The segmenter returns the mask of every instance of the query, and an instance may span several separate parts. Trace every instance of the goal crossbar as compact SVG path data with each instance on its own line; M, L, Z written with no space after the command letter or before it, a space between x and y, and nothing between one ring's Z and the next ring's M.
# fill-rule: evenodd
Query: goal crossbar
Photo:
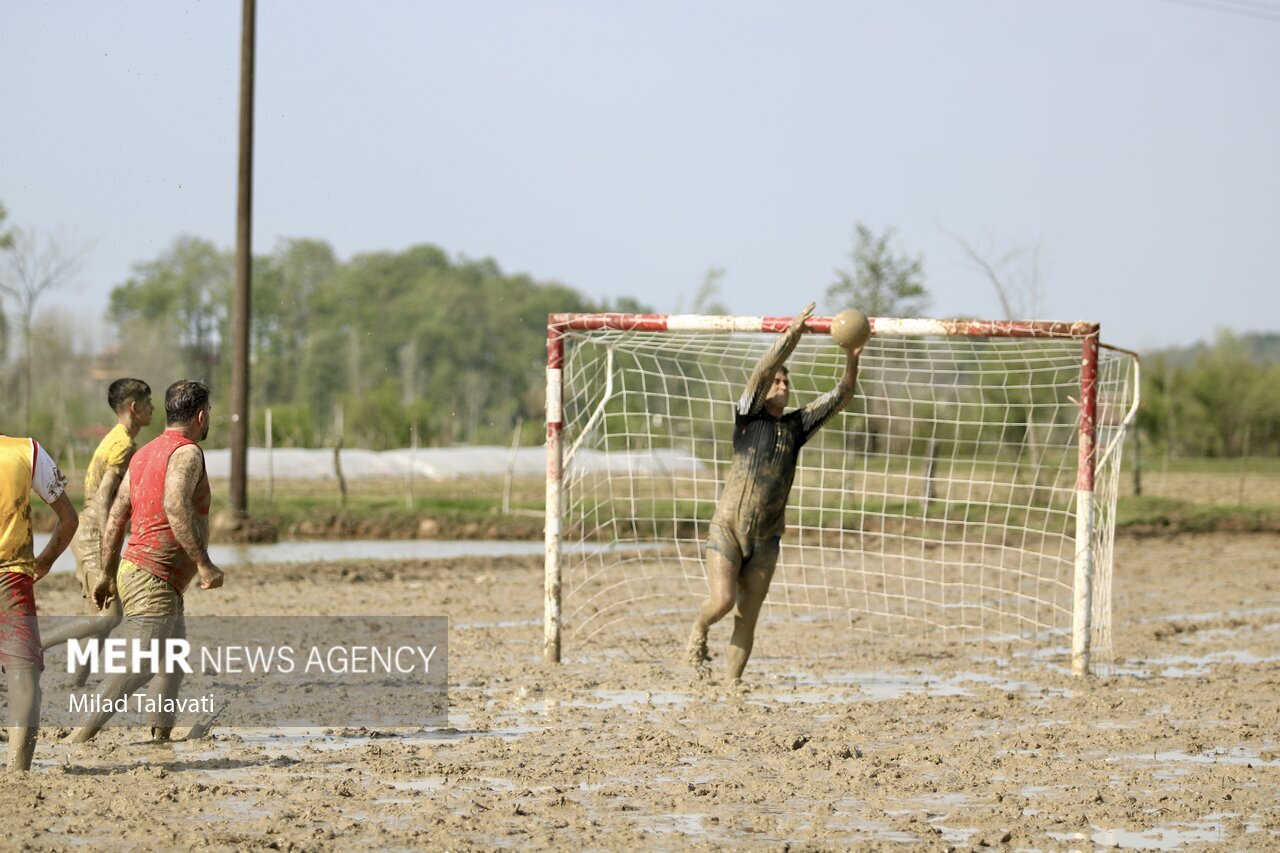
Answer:
M870 318L873 334L863 354L857 399L801 452L779 569L768 606L844 615L857 630L941 631L946 636L1023 639L1069 634L1071 669L1086 674L1097 646L1109 647L1111 554L1121 441L1137 410L1136 354L1100 343L1099 323ZM566 629L588 641L645 616L680 623L705 593L701 559L707 524L730 453L732 407L758 357L791 317L627 314L549 314L548 321L544 658L559 662ZM828 336L831 317L814 317L789 363L800 406L832 385L844 358Z

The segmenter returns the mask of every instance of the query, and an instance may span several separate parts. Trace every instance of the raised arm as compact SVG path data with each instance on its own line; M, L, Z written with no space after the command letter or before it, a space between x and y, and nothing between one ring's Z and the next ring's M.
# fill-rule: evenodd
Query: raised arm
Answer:
M804 441L806 441L836 413L843 410L853 398L856 386L860 356L862 347L848 351L844 372L836 387L805 406L801 414Z
M195 564L200 577L201 589L212 589L222 586L224 573L210 560L205 539L199 529L194 500L196 490L205 475L203 455L198 446L188 445L176 449L170 457L165 481L164 500L164 509L175 538L179 544Z
M743 415L757 414L761 411L773 380L778 370L795 349L801 336L805 330L805 322L813 313L816 304L811 302L791 323L766 352L757 364L749 380L739 403L739 413Z

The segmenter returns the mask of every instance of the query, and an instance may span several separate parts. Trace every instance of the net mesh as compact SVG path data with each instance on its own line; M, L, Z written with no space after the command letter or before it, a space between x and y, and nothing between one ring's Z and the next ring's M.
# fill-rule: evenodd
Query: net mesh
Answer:
M1022 640L1071 634L1081 349L1079 339L876 338L862 354L857 395L846 411L833 418L802 450L788 508L781 555L764 614L818 615L846 621L853 632L938 634L947 639ZM565 463L562 504L562 630L569 643L596 641L656 620L682 633L707 589L702 552L721 483L731 461L733 410L754 365L775 338L770 334L594 330L567 332L563 377ZM1109 650L1111 548L1124 419L1133 404L1135 368L1129 355L1103 347L1099 355L1094 617L1095 655ZM826 335L806 335L789 360L795 405L803 405L837 384L845 358Z

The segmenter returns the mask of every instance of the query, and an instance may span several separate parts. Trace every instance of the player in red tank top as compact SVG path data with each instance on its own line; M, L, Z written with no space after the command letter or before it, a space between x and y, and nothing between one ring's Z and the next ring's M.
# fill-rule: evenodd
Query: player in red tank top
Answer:
M176 536L165 507L167 473L172 456L179 448L192 447L199 460L200 472L192 498L192 506L199 520L207 522L211 499L211 493L199 445L179 429L169 428L136 453L129 467L132 508L131 532L124 558L174 587L180 595L197 573L195 558L186 551Z

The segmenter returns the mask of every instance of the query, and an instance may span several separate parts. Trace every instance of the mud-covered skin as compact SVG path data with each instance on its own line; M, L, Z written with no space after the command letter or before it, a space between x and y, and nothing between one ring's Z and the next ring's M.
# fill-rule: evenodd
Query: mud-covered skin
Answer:
M806 407L775 418L764 411L743 415L740 410L735 416L732 463L712 522L736 531L741 538L751 540L780 536L785 528L785 510L795 475L800 450L825 422L849 402L832 390Z
M855 384L848 370L838 386L802 408L778 417L769 412L766 399L776 375L795 348L805 329L802 317L800 322L793 322L757 364L735 412L732 461L712 522L733 531L743 540L765 539L782 534L785 528L785 509L794 478L800 450L832 416L845 408L854 396Z
M93 593L100 606L113 597L121 600L127 639L146 643L185 638L183 591L198 573L204 589L221 587L223 573L208 560L208 513L211 494L201 449L186 427L170 427L136 454L111 510L103 543L103 576ZM99 687L99 696L108 701L130 694L155 678L155 688L162 699L177 699L182 681L182 672L160 673L146 669L112 675ZM83 744L95 737L115 711L108 705L72 733L70 741ZM172 715L154 719L152 733L155 740L168 740L173 724ZM131 523L131 536L123 557L116 556L126 523ZM207 434L207 406L195 423L199 438Z
M6 772L24 772L31 768L36 744L41 700L40 677L44 666L33 584L47 575L74 535L79 519L65 492L66 479L50 456L33 440L0 436L0 504L6 514L0 518L0 663L5 670L7 734ZM38 493L58 517L48 542L38 555L34 555L30 500L30 492Z
M6 705L5 722L8 743L5 767L8 772L30 770L36 744L41 700L40 680L44 664L33 586L35 582L31 576L17 572L0 572L0 661L5 671Z
M141 568L167 581L181 593L197 574L197 563L207 560L208 520L211 492L205 471L203 453L195 442L170 428L136 455L129 471L129 495L132 529L125 557Z
M735 412L732 463L712 521L705 557L709 592L694 620L686 646L686 660L700 670L709 658L707 649L709 628L733 612L733 627L726 658L726 680L737 685L753 649L756 625L780 556L778 544L785 527L785 509L795 475L800 450L820 427L853 398L861 349L848 351L844 372L836 388L801 409L785 414L791 379L782 364L794 350L815 305L810 302L758 362Z
M76 560L76 573L91 612L97 609L92 602L92 590L101 571L101 541L109 510L137 446L128 427L119 423L109 431L96 448L85 474L85 503L80 515L80 525L71 547Z

